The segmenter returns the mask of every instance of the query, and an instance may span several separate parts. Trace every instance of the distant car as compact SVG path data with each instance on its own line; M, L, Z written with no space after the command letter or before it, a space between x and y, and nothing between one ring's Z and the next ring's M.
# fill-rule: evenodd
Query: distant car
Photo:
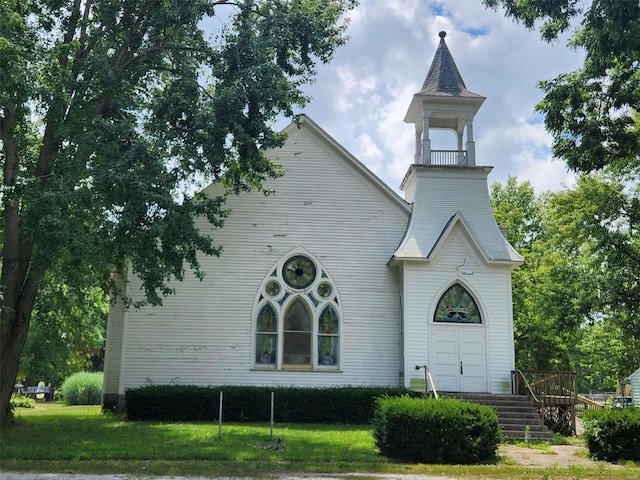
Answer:
M626 407L630 407L633 405L632 402L632 398L630 397L614 397L613 399L613 403L614 407L621 408Z

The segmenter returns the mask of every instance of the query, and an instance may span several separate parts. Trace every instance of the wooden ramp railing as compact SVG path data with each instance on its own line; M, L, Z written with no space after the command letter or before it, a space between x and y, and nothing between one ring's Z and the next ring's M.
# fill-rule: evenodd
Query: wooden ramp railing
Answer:
M513 393L530 396L538 408L546 426L555 432L567 435L575 435L576 431L577 376L575 372L535 371L525 371L517 370L512 373L512 385Z
M584 411L589 410L597 410L605 408L605 404L598 402L578 394L576 404L576 415L578 418L582 418Z

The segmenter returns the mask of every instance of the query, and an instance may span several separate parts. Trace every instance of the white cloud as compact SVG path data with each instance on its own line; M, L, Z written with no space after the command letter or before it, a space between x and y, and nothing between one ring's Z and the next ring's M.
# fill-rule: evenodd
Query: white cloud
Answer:
M383 157L383 153L369 134L363 133L358 136L358 147L355 153L356 157L375 173L380 176L381 161Z

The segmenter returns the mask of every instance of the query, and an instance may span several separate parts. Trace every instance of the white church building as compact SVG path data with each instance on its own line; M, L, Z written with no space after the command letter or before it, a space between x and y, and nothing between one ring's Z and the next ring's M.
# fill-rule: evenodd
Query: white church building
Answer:
M413 95L404 120L415 128L415 157L401 185L403 199L306 116L299 127L293 124L286 128L288 138L283 148L269 152L270 159L283 166L284 175L265 184L276 193L266 196L261 192L243 193L226 200L231 213L222 229L214 228L204 219L198 225L224 248L220 257L201 257L204 281L187 274L161 307L127 308L116 302L109 312L102 405L109 407L121 402L127 389L151 385L184 384L210 386L230 385L287 386L402 386L425 391L426 366L438 391L461 392L510 393L514 358L511 270L523 262L497 224L491 208L487 178L493 167L480 164L473 140L474 117L486 98L468 90L445 43L443 33L422 90ZM454 130L458 140L451 150L431 150L430 134L435 129ZM143 299L140 281L130 274L124 292L134 301ZM205 192L219 196L222 186L213 184Z

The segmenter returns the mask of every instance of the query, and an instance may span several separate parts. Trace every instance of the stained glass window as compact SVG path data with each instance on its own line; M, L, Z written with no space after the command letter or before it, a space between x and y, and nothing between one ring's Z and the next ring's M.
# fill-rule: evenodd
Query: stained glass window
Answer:
M319 296L324 298L328 298L331 294L332 292L332 288L330 283L326 282L323 282L318 285L317 290Z
M339 330L339 320L336 310L331 306L327 306L322 312L318 321L318 365L337 365L338 360Z
M260 311L258 316L256 338L256 363L266 365L271 364L275 364L276 357L277 337L277 316L272 306L267 304Z
M265 292L270 296L277 296L280 292L280 285L278 282L274 281L270 281L266 284L265 288Z
M291 287L297 289L302 289L306 288L312 284L316 277L316 267L314 262L308 257L301 255L296 255L286 261L283 267L283 277L285 282Z
M340 317L339 296L334 282L318 262L305 254L298 253L282 258L264 279L262 285L256 296L255 345L253 366L257 369L297 369L301 370L328 369L338 370L339 366L339 351Z
M311 362L311 347L312 319L310 311L302 298L298 297L291 304L287 310L284 317L283 344L283 365L288 366L309 366Z
M434 317L434 322L466 323L473 324L478 324L482 323L480 312L472 295L460 284L456 283L447 289L440 299L437 306Z

